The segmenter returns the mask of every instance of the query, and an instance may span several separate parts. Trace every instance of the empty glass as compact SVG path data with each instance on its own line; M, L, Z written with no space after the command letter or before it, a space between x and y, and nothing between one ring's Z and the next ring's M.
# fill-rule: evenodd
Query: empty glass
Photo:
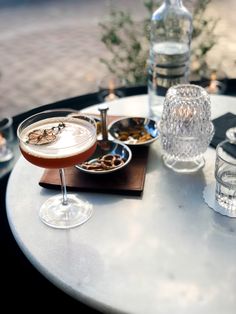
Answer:
M122 85L122 83L118 78L113 75L110 74L105 76L98 81L98 97L100 102L107 102L115 100L124 96L124 95L120 89Z
M159 126L161 137L161 143L163 151L163 160L166 166L178 172L194 172L204 166L205 162L203 155L209 145L214 133L214 127L211 121L211 111L210 98L205 89L199 86L191 84L181 84L169 88L165 98L163 110Z
M226 140L220 143L219 143L216 149L215 177L216 179L216 191L215 196L216 200L219 204L221 206L225 209L225 213L229 216L235 216L236 210L236 147L235 142Z

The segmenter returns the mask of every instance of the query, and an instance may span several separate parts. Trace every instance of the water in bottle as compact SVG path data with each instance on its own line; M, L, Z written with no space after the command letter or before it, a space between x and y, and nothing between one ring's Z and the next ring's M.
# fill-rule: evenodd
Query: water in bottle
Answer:
M190 47L192 28L192 16L182 4L182 0L165 0L160 8L156 11L153 14L151 22L150 47L150 52L148 64L148 85L149 105L150 117L156 117L160 116L160 107L162 100L157 96L165 96L167 90L170 87L177 84L188 83L189 71Z

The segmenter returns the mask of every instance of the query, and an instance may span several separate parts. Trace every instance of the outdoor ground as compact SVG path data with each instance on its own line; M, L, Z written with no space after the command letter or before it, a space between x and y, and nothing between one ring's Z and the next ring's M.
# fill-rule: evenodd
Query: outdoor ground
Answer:
M96 91L98 79L104 76L106 69L99 59L109 54L101 41L101 30L97 23L108 18L110 2L120 8L130 10L135 19L139 20L146 15L142 0L118 0L114 1L104 0L27 0L0 0L0 109L0 117L15 115L28 109L70 97ZM213 50L210 58L213 66L220 66L229 77L236 77L236 66L234 62L236 58L236 34L233 30L235 25L235 18L236 0L213 0L208 14L222 17L216 32L220 36L219 43ZM183 1L187 7L189 1Z

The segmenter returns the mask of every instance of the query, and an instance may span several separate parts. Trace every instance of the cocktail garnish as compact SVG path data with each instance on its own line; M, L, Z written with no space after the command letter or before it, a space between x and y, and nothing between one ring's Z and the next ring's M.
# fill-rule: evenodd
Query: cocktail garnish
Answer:
M63 128L65 128L65 124L62 122L61 121L58 125L49 129L36 129L29 133L28 136L26 143L34 145L44 145L55 141L58 133L60 133Z

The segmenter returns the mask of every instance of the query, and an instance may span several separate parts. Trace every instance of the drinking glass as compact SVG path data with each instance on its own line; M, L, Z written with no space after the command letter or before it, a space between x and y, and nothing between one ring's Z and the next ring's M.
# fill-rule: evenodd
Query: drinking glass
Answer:
M41 112L29 117L18 126L17 133L21 152L26 159L34 165L45 168L58 168L61 181L61 195L57 195L50 198L41 206L39 213L40 219L46 224L52 227L57 228L66 229L78 226L88 220L92 214L92 205L86 201L82 201L75 194L67 194L64 168L72 166L83 162L92 155L96 148L96 122L90 117L82 114L75 117L68 116L74 111L67 109L58 109Z
M205 162L203 155L209 145L214 133L214 127L211 121L211 115L210 98L205 89L199 86L191 84L180 84L169 88L165 98L163 110L159 126L161 138L161 143L164 154L163 155L163 160L165 165L177 172L194 172L204 166Z
M232 143L236 144L236 127L231 127L233 128L229 128L226 132L226 138Z
M226 140L220 143L219 143L216 149L216 158L215 169L216 187L215 196L217 203L225 209L225 213L230 216L235 216L236 210L236 144L232 141Z
M12 147L12 143L14 139L14 134L12 125L13 121L12 118L8 117L7 117L0 120L0 163L4 163L9 161L10 160L14 157Z
M100 102L108 102L119 99L119 98L124 97L124 95L120 89L122 87L122 83L116 76L109 74L105 76L98 80L98 97Z

